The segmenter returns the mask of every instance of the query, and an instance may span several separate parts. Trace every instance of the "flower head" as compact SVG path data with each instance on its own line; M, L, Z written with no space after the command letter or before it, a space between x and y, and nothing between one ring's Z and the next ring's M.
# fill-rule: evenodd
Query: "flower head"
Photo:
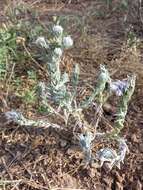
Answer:
M54 50L54 54L59 57L61 57L63 52L61 48L55 48Z
M53 27L53 31L55 35L62 35L63 31L63 30L62 26L58 25L54 25Z
M46 41L44 37L40 36L42 37L38 37L35 43L39 46L43 47L44 48L49 48L49 46Z
M69 36L65 37L63 39L63 45L65 48L69 48L73 45L73 41L71 37Z
M110 84L110 88L112 92L116 94L116 96L122 96L125 91L127 90L128 86L128 81L127 80L123 80L121 81L119 80L115 82L111 82Z

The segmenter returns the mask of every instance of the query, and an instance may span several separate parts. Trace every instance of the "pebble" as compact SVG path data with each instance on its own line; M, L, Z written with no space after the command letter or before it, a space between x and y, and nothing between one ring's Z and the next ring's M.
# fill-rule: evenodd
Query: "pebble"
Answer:
M134 143L138 143L139 141L136 136L136 134L132 134L131 139Z
M67 141L63 140L60 140L60 146L63 148L67 146Z

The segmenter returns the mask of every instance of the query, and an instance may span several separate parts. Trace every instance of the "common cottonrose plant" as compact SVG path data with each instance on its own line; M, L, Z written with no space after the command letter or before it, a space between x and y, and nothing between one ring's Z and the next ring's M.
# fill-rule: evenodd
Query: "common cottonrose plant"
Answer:
M115 80L111 79L110 74L106 67L103 65L100 66L100 72L97 81L96 86L93 87L93 90L90 95L80 101L77 97L78 93L78 87L79 77L80 73L79 66L76 64L71 75L62 70L60 65L61 63L61 59L65 50L73 46L73 41L70 35L64 35L64 28L57 22L53 24L50 40L42 36L38 37L35 43L38 48L43 49L46 59L45 61L49 75L50 80L48 84L44 82L39 82L38 89L38 95L40 99L40 103L51 113L54 114L65 122L64 126L59 125L51 123L47 120L40 120L36 121L27 119L20 113L16 111L10 111L5 113L5 117L10 121L12 120L20 125L26 125L47 127L52 127L58 129L66 130L66 131L70 130L73 136L74 141L77 141L80 148L83 153L83 158L87 165L92 162L97 162L101 168L104 162L108 162L111 170L114 165L120 168L121 163L123 163L125 156L129 151L125 138L124 140L120 135L120 132L124 126L125 117L127 113L128 105L135 88L135 82L136 78L134 75L122 80ZM98 131L98 125L102 117L104 104L105 104L110 96L116 96L120 99L117 112L115 121L112 130L103 133ZM99 150L93 154L92 149L93 145L99 141L108 142L113 140L118 144L118 149L114 150L103 143L103 148ZM97 104L95 114L95 120L94 124L89 123L86 119L84 112L86 110L90 107L92 107ZM72 125L71 119L75 122Z

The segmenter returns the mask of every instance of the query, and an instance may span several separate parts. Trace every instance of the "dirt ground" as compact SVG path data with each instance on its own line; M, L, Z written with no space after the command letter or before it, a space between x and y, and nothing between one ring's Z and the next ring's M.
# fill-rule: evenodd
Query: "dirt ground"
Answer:
M69 64L79 63L81 67L81 80L95 81L97 76L100 64L104 64L108 67L112 74L112 78L122 78L128 74L133 73L137 75L136 89L129 106L124 129L122 134L127 140L130 152L126 157L125 162L120 169L114 168L108 173L104 166L100 169L92 167L83 168L80 164L81 160L79 154L69 145L63 148L60 143L60 136L56 135L50 130L39 128L31 128L12 125L8 126L0 125L0 189L10 190L72 190L76 189L87 190L143 190L143 64L142 57L143 25L141 17L136 6L136 1L130 1L128 7L118 8L121 1L113 0L112 6L106 5L105 1L93 0L67 0L61 1L31 0L27 1L27 3L39 12L41 21L46 24L48 16L53 14L71 16L71 15L78 16L82 21L78 26L74 23L68 24L67 29L75 39L75 47L66 53L63 62ZM132 49L124 49L124 44L126 37L126 33L131 25L133 31L140 40L140 46ZM0 17L2 21L6 19L3 15L2 3L0 6ZM2 184L2 180L12 181L17 180L14 184L8 183L6 185ZM81 29L86 31L81 34ZM110 117L114 117L111 112Z

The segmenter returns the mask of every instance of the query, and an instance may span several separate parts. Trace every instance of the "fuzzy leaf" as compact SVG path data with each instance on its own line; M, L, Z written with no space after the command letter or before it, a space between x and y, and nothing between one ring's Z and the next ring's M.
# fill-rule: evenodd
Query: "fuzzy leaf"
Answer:
M71 81L74 87L76 87L78 84L79 80L79 76L80 72L79 66L77 63L74 68Z

